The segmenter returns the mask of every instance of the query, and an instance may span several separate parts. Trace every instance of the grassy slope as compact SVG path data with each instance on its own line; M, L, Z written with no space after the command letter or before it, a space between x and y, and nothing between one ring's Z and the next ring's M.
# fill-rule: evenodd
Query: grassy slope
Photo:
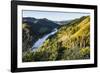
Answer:
M23 61L46 61L61 60L69 60L84 59L89 59L90 57L90 17L88 16L85 17L83 17L79 19L74 20L70 23L67 25L65 25L59 28L57 33L53 36L49 37L39 49L38 48L36 52L29 52L25 54L27 55L23 56Z

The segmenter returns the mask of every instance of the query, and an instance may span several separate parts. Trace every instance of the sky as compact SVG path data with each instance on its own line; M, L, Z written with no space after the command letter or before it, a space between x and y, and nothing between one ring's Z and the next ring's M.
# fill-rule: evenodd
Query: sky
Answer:
M80 17L89 15L89 13L85 13L73 12L61 12L47 11L41 11L27 10L23 10L22 14L24 18L25 17L33 17L38 19L45 18L50 19L48 20L58 21L71 20L76 18L80 18Z

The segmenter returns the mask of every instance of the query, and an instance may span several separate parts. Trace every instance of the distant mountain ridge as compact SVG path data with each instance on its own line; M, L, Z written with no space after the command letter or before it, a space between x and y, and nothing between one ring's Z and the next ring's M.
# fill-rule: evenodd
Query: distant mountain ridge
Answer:
M64 20L62 21L53 21L56 23L60 25L65 25L71 22L72 21L74 20Z
M30 17L23 17L22 19L22 23L30 23L31 22L36 24L40 23L38 24L42 23L40 24L46 23L48 26L49 24L53 25L59 25L53 21L46 18L36 19L38 18ZM48 24L47 24L47 23L48 23Z

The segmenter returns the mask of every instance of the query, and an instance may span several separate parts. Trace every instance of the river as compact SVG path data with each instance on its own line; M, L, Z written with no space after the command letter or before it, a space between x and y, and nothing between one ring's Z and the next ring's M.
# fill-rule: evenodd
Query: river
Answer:
M42 46L42 45L46 39L50 36L55 34L57 31L56 27L53 31L48 34L47 34L41 38L36 41L34 45L33 43L32 50L33 51L35 51L38 47Z

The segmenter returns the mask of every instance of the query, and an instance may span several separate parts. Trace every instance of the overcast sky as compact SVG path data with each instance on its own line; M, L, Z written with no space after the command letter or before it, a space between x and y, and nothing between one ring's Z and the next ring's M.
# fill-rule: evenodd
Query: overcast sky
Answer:
M90 14L88 13L84 13L70 12L58 12L44 11L32 11L34 10L28 11L30 10L26 11L28 10L23 10L22 14L24 18L25 17L33 17L38 19L42 18L46 18L50 20L57 21L69 20L82 17L82 16L86 16Z

